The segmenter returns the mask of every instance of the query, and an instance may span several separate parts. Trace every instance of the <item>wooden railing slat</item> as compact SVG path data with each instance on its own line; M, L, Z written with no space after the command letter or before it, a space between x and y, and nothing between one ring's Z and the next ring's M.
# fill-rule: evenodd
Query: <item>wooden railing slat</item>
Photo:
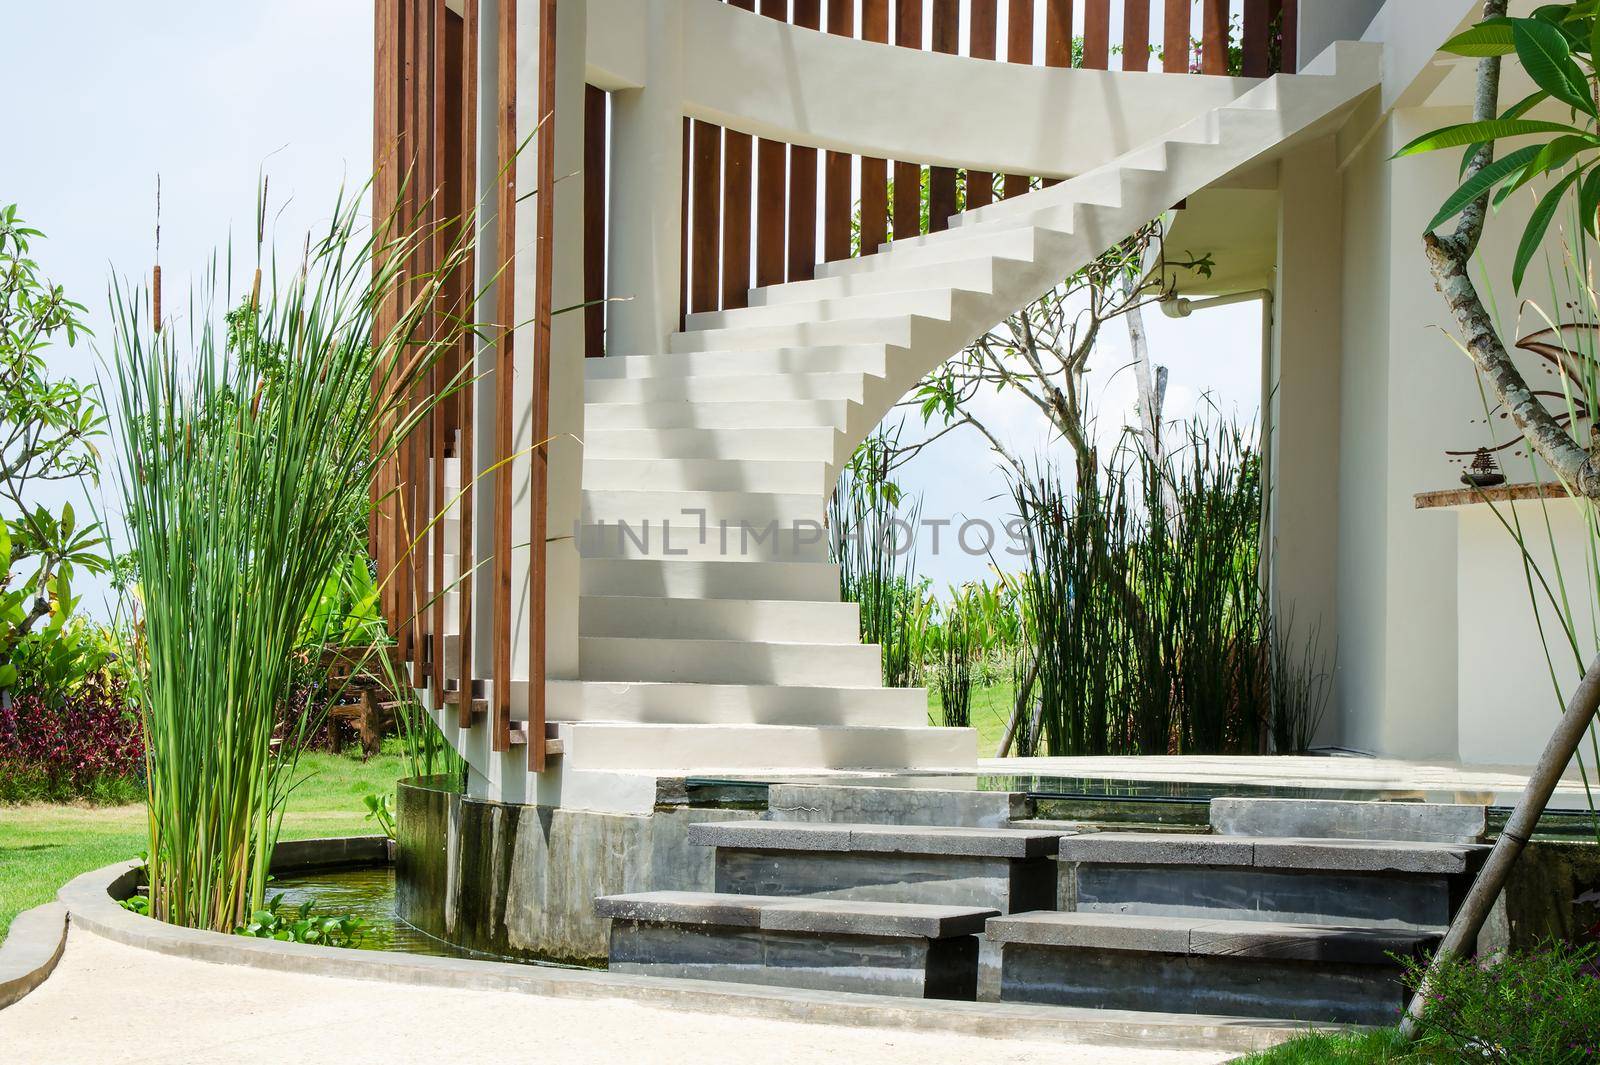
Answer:
M929 171L929 232L947 229L950 217L957 211L957 172L955 168L943 166L930 166ZM959 49L959 8L957 0L933 0L931 35L932 51L954 55Z
M1132 71L1146 71L1149 67L1150 25L1150 8L1148 0L1130 0L1124 8L1122 69Z
M997 8L999 0L972 0L969 12L969 53L973 58L991 60L996 57L997 34ZM993 199L994 176L992 172L967 170L965 186L965 208L970 210L988 205Z
M1163 35L1163 71L1169 73L1184 73L1190 69L1191 32L1191 0L1165 0Z
M758 287L780 284L785 280L785 240L787 197L787 145L780 141L760 139L757 146L756 233L756 279ZM759 0L759 13L786 22L788 15L788 0Z
M1297 35L1298 29L1298 6L1302 0L1273 0L1275 19L1281 11L1281 53L1279 67L1282 72L1293 73L1298 71Z
M1199 0L1202 8L1202 41L1201 72L1210 75L1226 75L1228 71L1227 45L1228 37L1229 0Z
M1268 0L1243 0L1242 25L1242 74L1247 77L1266 77L1270 72L1269 35L1269 22L1271 18Z
M862 157L860 166L860 255L875 253L887 238L888 218L887 179L888 170L886 161L880 158ZM861 0L861 35L864 40L880 43L889 42L889 0Z
M513 454L515 410L513 380L515 373L513 326L516 319L514 298L516 178L514 162L518 146L515 75L516 69L517 0L499 0L497 34L497 162L500 168L495 223L499 268L496 286L496 354L494 378L496 396L495 455L502 459ZM494 621L491 749L499 753L510 749L511 627L511 569L512 463L504 462L495 473L494 517L493 614Z
M851 254L852 178L854 158L851 154L829 150L824 159L823 258L829 262L849 258ZM828 0L827 29L830 34L846 37L855 36L855 13L853 0Z
M608 141L607 117L608 107L607 92L586 84L584 114L584 243L583 252L585 357L599 357L604 355L606 270L606 176Z
M1006 62L1031 66L1034 61L1034 26L1035 0L1009 0L1008 9L1007 44ZM1024 194L1029 190L1030 180L1028 175L1008 174L1003 178L1002 197L1009 198ZM1069 20L1071 0L1066 0Z
M692 125L692 219L690 227L691 261L690 310L694 312L718 310L720 298L720 219L723 209L721 187L722 170L721 151L722 128L710 123L697 120Z
M723 154L724 158L721 270L722 278L721 305L724 309L746 307L751 281L751 258L753 142L750 135L727 128L724 132ZM731 6L754 12L755 0L729 0Z
M456 451L460 473L458 564L458 673L461 698L457 724L466 730L472 728L471 697L474 677L473 634L473 560L475 556L473 511L475 462L474 419L475 385L470 370L464 377L460 400L460 443ZM465 0L461 55L462 75L461 125L463 149L460 153L459 197L464 221L476 224L469 205L476 204L477 180L477 135L479 10L477 0ZM460 291L467 320L475 320L470 295L475 289L475 253L470 242L461 269ZM462 338L462 358L466 367L474 366L476 340L470 332Z
M542 0L538 39L540 79L537 96L538 114L543 117L537 133L536 260L534 326L532 435L533 441L530 499L530 569L528 717L528 769L535 773L546 769L546 753L547 551L550 380L551 376L554 242L553 226L555 187L555 126L558 0Z
M921 230L921 195L922 167L916 162L896 161L894 165L893 214L893 236L898 239L920 235ZM922 0L896 0L894 42L896 46L921 50L923 45Z
M788 232L788 262L786 277L788 281L809 280L813 277L817 259L816 250L818 215L818 154L815 147L792 145L790 149ZM820 0L792 0L791 21L797 26L809 29L820 29Z
M1110 0L1085 0L1085 15L1083 57L1083 66L1088 69L1104 70L1109 68L1110 22Z
M445 510L446 498L443 481L446 444L446 402L440 398L449 384L449 362L436 350L429 373L430 397L427 425L429 503L427 511L427 582L428 686L433 706L444 705L444 625L445 546L442 526L433 520ZM434 0L430 6L430 92L428 114L429 235L423 247L428 274L437 274L444 252L442 227L446 221L442 196L447 164L444 155L446 9L444 0ZM441 306L442 292L437 294L429 313L428 340L434 344L444 328L446 308Z

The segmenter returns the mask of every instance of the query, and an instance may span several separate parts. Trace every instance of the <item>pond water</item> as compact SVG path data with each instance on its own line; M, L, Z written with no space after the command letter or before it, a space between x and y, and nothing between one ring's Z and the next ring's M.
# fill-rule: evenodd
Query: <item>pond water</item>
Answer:
M366 921L360 949L467 958L475 955L428 935L408 923L396 913L394 868L385 866L333 870L275 878L268 888L268 899L280 893L284 896L282 907L286 912L311 899L313 915L326 916L354 915Z

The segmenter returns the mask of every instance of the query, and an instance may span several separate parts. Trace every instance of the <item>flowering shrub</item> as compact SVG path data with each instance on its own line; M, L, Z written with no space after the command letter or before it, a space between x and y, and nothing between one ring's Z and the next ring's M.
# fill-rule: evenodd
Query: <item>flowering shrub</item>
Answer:
M37 694L22 695L0 708L0 801L89 799L97 801L128 801L138 796L144 773L144 744L138 719L126 705L124 683L110 674L99 673L88 676L72 695L56 706Z
M1556 944L1542 950L1481 959L1453 959L1442 965L1433 977L1421 1026L1425 1045L1449 1048L1463 1060L1550 1065L1572 1062L1591 1062L1600 1058L1600 984L1597 947ZM1420 965L1412 972L1412 984L1422 975Z

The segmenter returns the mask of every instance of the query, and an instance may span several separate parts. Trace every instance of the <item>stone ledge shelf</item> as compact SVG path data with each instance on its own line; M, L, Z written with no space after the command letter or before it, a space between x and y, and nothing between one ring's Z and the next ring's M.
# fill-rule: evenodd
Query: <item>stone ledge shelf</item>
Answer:
M972 1000L976 996L979 944L977 935L998 911L984 908L677 891L663 891L600 897L595 902L595 915L611 919L610 969L615 972L929 998Z
M1000 1000L1123 1009L1155 1005L1178 1013L1220 1012L1360 1024L1390 1024L1405 998L1397 957L1417 957L1438 942L1438 932L1413 929L1334 926L1143 915L1042 912L990 919L985 937L1001 954Z
M1056 853L1062 834L1054 831L808 822L748 821L690 825L688 839L691 844L724 848L955 856L1020 859L1046 857Z
M1287 869L1316 872L1389 872L1423 875L1455 875L1471 871L1489 849L1484 845L1370 840L1186 835L1142 833L1098 833L1062 838L1058 855L1060 861L1104 864L1193 865Z

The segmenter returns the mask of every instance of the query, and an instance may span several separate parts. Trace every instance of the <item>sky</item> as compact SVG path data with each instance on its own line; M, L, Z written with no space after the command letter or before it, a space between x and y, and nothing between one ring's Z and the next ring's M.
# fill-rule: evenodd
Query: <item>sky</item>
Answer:
M7 128L0 154L0 203L17 203L24 219L47 234L33 249L45 273L89 308L89 323L99 339L50 350L50 366L58 375L93 378L108 347L107 287L112 274L144 280L155 260L155 192L159 174L162 199L160 257L167 310L181 309L194 280L233 243L236 293L252 264L258 174L267 174L280 248L293 255L307 230L326 221L341 184L358 185L369 173L372 148L372 8L369 0L275 0L268 4L158 0L73 0L61 3L5 3ZM1259 390L1259 309L1252 304L1207 311L1175 322L1153 310L1146 315L1153 359L1171 368L1166 413L1182 420L1207 397L1224 411L1254 418ZM999 522L1009 507L1008 490L982 440L958 431L926 450L901 478L908 489L922 496L924 513L960 520L978 515ZM1113 325L1094 360L1091 379L1106 383L1095 399L1102 437L1114 437L1132 416L1133 380L1130 372L1112 373L1129 359L1125 329ZM1037 411L1018 396L986 400L986 408L1014 450L1026 456L1059 451ZM984 576L989 561L952 552L922 553L920 569L939 586ZM84 608L104 615L106 588L88 585ZM110 508L102 489L90 502Z

